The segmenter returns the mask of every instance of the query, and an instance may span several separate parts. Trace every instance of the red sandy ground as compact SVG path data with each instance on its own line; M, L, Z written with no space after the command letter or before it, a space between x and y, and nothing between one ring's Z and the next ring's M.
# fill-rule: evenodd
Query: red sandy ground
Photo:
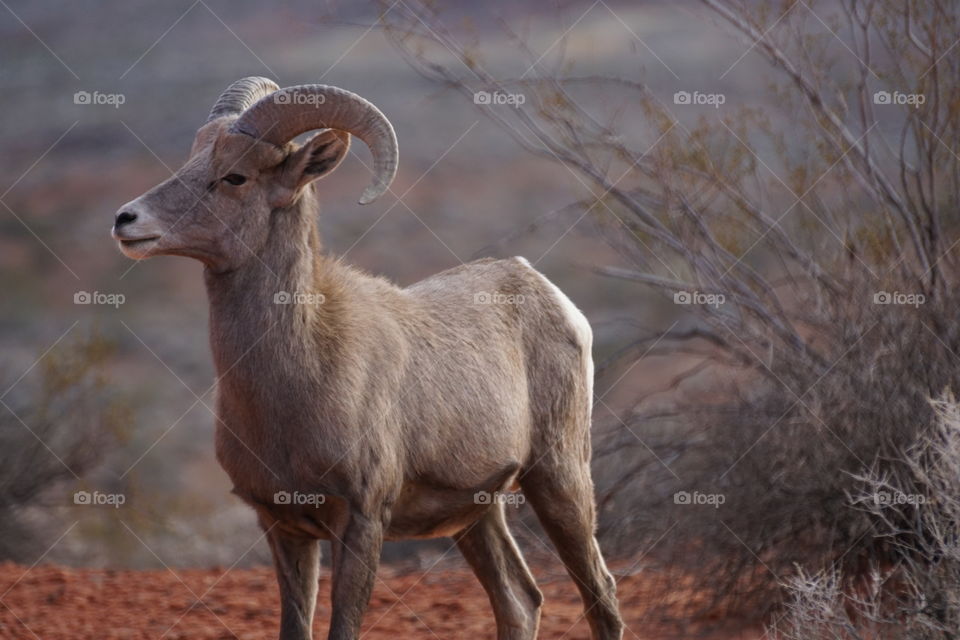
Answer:
M279 626L278 596L272 569L265 568L237 570L199 569L168 571L97 570L42 566L31 569L14 564L0 564L0 638L46 640L187 640L246 640L276 638ZM496 637L489 601L473 576L468 571L446 570L423 573L401 573L383 568L380 574L364 624L363 640L452 639L484 640ZM586 640L590 635L576 591L569 580L540 581L545 601L539 638L553 640ZM623 578L618 589L629 640L644 640L669 637L663 630L655 631L650 622L651 614L641 574ZM315 638L324 638L329 614L329 576L322 575L314 633ZM715 639L758 638L756 632L708 636Z

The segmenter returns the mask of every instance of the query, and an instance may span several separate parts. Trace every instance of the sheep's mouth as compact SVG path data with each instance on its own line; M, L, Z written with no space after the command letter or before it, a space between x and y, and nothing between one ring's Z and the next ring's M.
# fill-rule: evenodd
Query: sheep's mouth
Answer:
M117 238L119 247L122 252L129 257L134 258L140 258L145 257L149 247L157 242L160 236L150 236L139 238Z
M149 236L151 237L128 239L119 239L120 246L127 248L131 248L141 246L147 243L157 240L160 236Z
M126 247L134 247L145 242L151 242L155 240L161 236L150 236L145 238L120 238L120 244Z

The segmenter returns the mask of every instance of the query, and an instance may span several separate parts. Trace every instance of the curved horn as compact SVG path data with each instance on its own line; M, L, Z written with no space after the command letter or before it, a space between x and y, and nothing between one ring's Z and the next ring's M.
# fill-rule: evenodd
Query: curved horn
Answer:
M394 129L384 114L374 105L356 94L333 86L312 84L284 88L271 96L264 97L246 110L233 124L232 131L245 134L281 146L301 134L314 129L329 128L347 132L360 138L370 150L373 157L373 181L364 191L359 202L364 205L373 202L387 190L396 173L398 161L398 147Z
M226 116L239 115L260 99L271 94L279 89L278 85L270 79L261 77L251 76L236 81L223 91L213 107L208 117L207 122Z

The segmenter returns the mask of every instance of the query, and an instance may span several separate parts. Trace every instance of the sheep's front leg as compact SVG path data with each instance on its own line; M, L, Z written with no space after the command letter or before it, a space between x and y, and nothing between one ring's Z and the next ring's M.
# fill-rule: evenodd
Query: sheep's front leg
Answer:
M332 614L328 640L358 640L360 633L362 619L368 605L376 576L383 540L384 523L381 518L371 517L357 510L351 509L343 534L337 539L332 540L333 551L332 584Z
M275 526L268 531L268 539L273 556L280 590L281 604L281 621L280 640L311 640L312 636L311 629L318 587L319 557L319 543L316 539L294 536L281 531Z

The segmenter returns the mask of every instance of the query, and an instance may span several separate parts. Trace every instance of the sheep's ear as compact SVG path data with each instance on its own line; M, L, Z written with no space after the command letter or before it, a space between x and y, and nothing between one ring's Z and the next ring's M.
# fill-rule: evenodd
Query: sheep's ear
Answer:
M336 169L347 154L350 144L350 133L328 129L318 132L284 161L281 174L275 185L272 202L273 207L285 206L291 203L302 188L314 180L324 176Z

